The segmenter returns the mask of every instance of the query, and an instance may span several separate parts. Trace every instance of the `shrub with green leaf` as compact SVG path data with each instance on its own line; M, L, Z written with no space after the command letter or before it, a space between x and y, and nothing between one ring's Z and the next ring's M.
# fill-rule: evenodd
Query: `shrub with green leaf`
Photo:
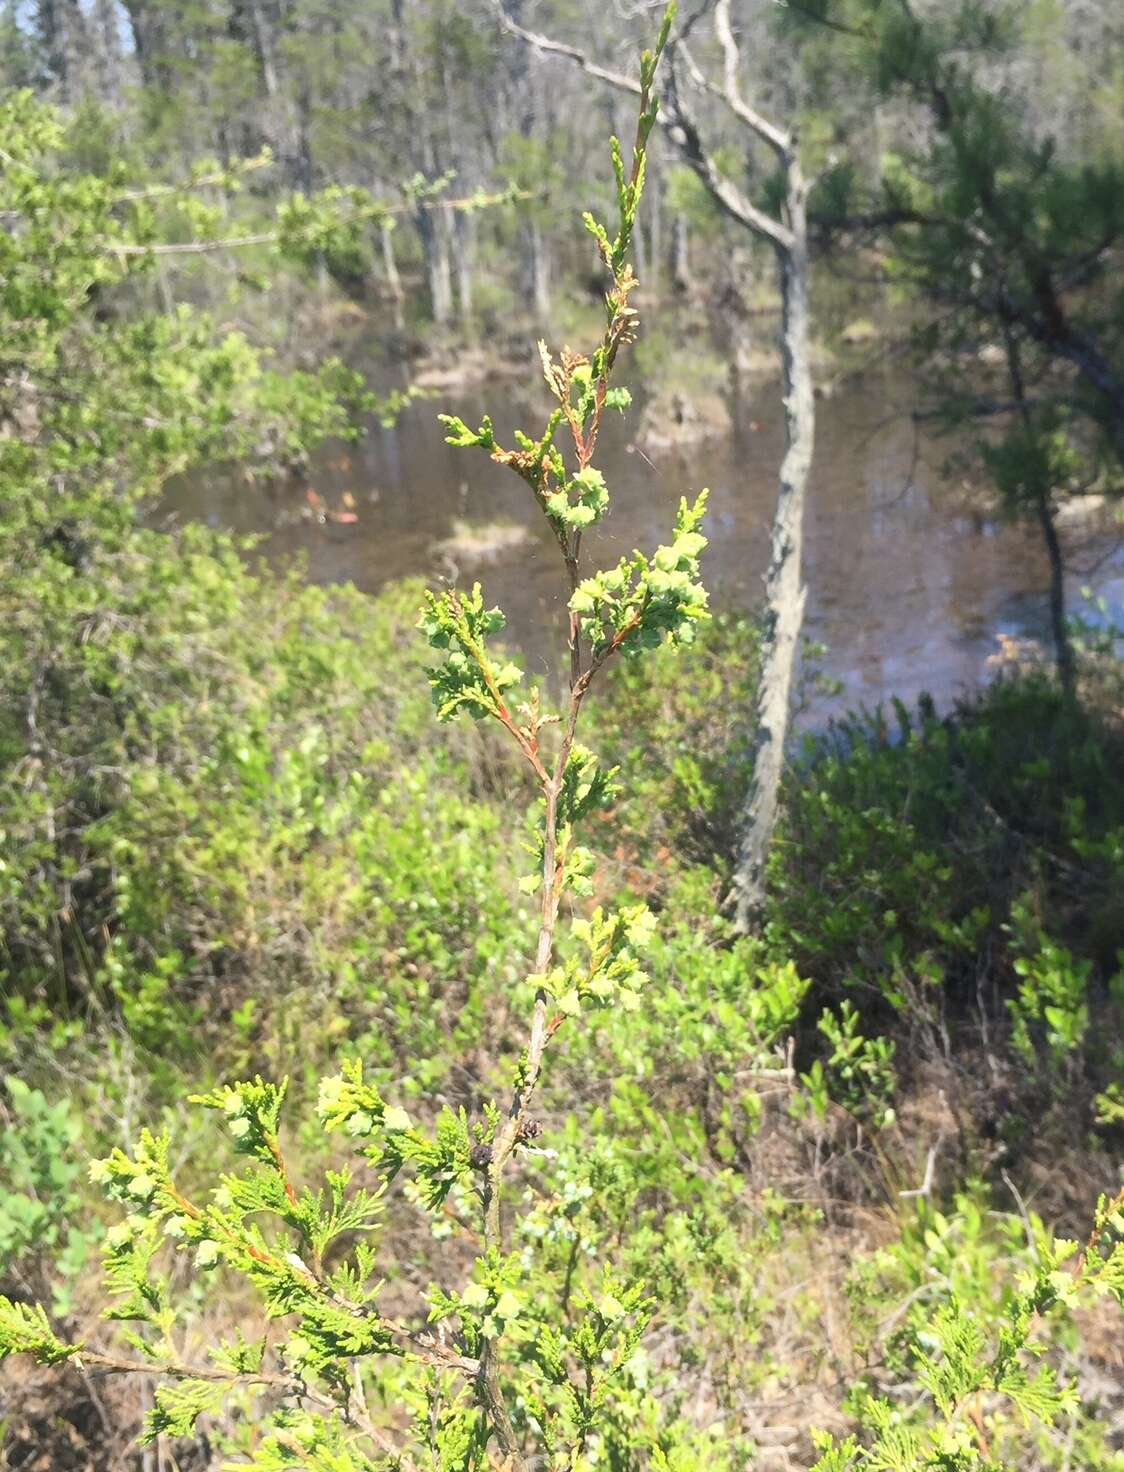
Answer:
M925 699L915 713L897 703L893 727L883 711L845 719L790 774L786 813L771 862L769 931L790 948L823 1002L849 997L869 1026L892 1026L943 1049L942 1036L983 1004L1001 1031L1013 1025L1024 1053L1051 1008L1054 1052L1086 1053L1095 1077L1106 1067L1105 1049L1088 1026L1089 1008L1112 1008L1112 988L1124 942L1121 853L1117 837L1124 813L1124 735L1112 708L1077 705L1045 678L997 683L941 719Z
M5 1080L8 1098L0 1107L3 1129L0 1133L0 1255L4 1277L37 1294L49 1284L54 1314L65 1315L71 1306L74 1284L85 1267L100 1234L97 1225L86 1218L78 1182L83 1170L75 1149L80 1139L80 1124L72 1105L65 1099L51 1103L39 1089L32 1088L15 1074Z
M490 763L488 743L455 747L429 737L424 700L386 691L414 689L422 666L411 635L417 589L370 601L350 589L322 591L250 568L251 544L195 525L158 532L150 525L154 500L173 475L230 457L258 476L300 461L326 436L358 434L357 413L373 404L358 376L332 359L310 372L278 372L265 349L193 308L148 312L143 291L157 269L174 270L180 245L208 245L222 235L224 205L263 160L222 168L202 163L181 186L135 180L119 162L89 173L69 160L64 116L23 92L6 97L0 129L5 166L0 185L0 327L6 362L0 385L0 475L5 487L0 549L0 1054L8 1061L29 1045L74 1049L89 1023L123 1030L148 1055L156 1091L169 1091L178 1066L205 1067L216 1039L232 1044L220 1066L235 1066L250 1044L268 1056L284 1046L300 1013L332 1047L348 1035L364 1042L373 1067L398 1067L409 1054L422 1087L433 1079L446 1015L467 1039L482 1015L481 982L518 967L518 907L468 855L504 848L494 812L477 800ZM377 212L374 201L331 195L282 204L270 248L279 266Z

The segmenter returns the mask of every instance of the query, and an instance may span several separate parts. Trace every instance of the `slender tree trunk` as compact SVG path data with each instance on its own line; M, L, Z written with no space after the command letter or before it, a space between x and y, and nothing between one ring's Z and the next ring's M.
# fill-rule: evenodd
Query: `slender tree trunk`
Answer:
M677 293L687 294L691 287L689 226L685 217L677 212L672 221L670 261L670 272L672 287Z
M455 246L455 267L457 287L458 311L463 326L467 332L471 325L473 312L473 276L476 248L476 218L471 212L458 211L454 219L453 230Z
M278 80L273 36L259 0L242 0L235 8L235 14L240 14L240 29L244 30L253 50L265 99L272 105L278 93Z
M395 330L401 332L404 327L404 294L396 259L393 237L394 223L390 218L383 218L380 227L381 247L386 284L392 303L393 319Z
M65 75L65 56L62 49L61 40L62 24L58 0L38 0L37 11L37 27L41 44L48 68L54 80L59 81L60 72Z
M659 300L662 296L662 281L664 266L664 216L662 180L657 176L649 178L646 195L649 201L650 217L650 258L648 284L653 297Z
M417 225L424 255L432 319L439 326L445 326L451 321L453 313L453 295L446 212L439 209L429 209L422 207L417 212Z
M133 36L134 50L143 83L148 88L164 90L169 87L171 82L168 51L167 22L159 4L149 0L125 0L125 7L128 13Z
M1050 567L1050 585L1049 600L1051 632L1054 645L1056 669L1061 687L1068 697L1074 696L1076 688L1076 666L1066 615L1064 556L1057 531L1049 486L1039 486L1034 496L1035 515L1041 529ZM1031 411L1027 399L1019 343L1009 323L1004 330L1008 373L1020 421L1029 432L1032 427Z
M756 706L754 765L735 880L736 926L743 933L750 929L763 908L767 857L778 816L781 781L789 726L793 678L800 648L806 592L802 572L804 504L813 455L815 404L810 360L809 273L806 220L806 186L794 152L788 161L787 199L791 244L776 246L782 290L782 355L786 444L780 474L766 587L762 666Z
M298 188L305 194L311 194L314 185L315 169L313 156L311 95L303 81L296 96L296 121L295 156L293 163Z
M1048 493L1043 492L1036 497L1035 509L1047 551L1050 568L1050 587L1049 598L1051 629L1058 679L1067 696L1074 696L1076 688L1075 660L1067 620L1064 579L1065 571L1064 558L1057 531L1052 504Z
M110 0L96 0L93 17L97 34L96 47L99 65L100 87L103 98L112 106L117 106L121 100L122 71L121 41L115 4Z
M538 222L533 220L528 224L528 251L531 301L536 322L541 325L545 324L549 319L551 309L550 264L548 248Z
M252 105L241 119L239 148L241 152L252 153L268 142L275 152L284 157L286 141L282 135L277 105L279 87L274 44L276 37L258 0L233 0L228 18L228 30L231 38L252 56L257 73L257 95Z
M1124 465L1124 377L1107 358L1093 339L1075 327L1067 315L1058 289L1048 272L1042 271L1036 284L1036 312L1024 308L1020 311L1011 307L1009 297L1004 306L1004 325L1009 334L1014 321L1037 341L1072 364L1086 382L1102 398L1103 407L1098 415L1120 461Z
M58 97L65 103L73 101L80 90L80 75L88 48L85 33L85 18L76 0L39 0L37 21L51 76L58 89Z

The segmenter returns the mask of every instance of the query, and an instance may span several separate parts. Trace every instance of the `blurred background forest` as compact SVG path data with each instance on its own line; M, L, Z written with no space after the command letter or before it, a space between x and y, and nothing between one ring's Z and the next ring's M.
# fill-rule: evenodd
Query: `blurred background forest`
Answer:
M601 292L592 255L572 226L575 211L599 204L608 188L587 166L607 132L620 132L630 104L626 96L590 82L567 58L538 52L501 28L493 0L465 4L248 1L216 5L66 0L4 6L3 83L28 87L74 111L73 159L96 170L121 162L164 179L185 178L200 158L245 158L269 148L275 163L252 184L254 196L351 184L390 200L434 190L461 196L516 188L529 196L517 207L473 213L414 213L370 230L350 254L323 263L338 284L383 305L387 319L504 333L515 340L524 318L552 327L569 302ZM814 25L817 5L751 7L738 17L744 64L741 88L764 114L796 122L815 165L845 140L847 169L869 188L878 185L888 157L924 142L925 120L901 98L873 96L874 79L832 30ZM1019 9L1018 36L973 58L984 84L1003 90L1020 128L1068 158L1112 156L1120 150L1124 105L1119 13L1110 0L1031 0ZM752 272L731 257L742 243L676 150L664 143L655 146L637 241L637 271L651 294L740 289L753 307ZM652 4L533 4L520 0L507 8L513 19L621 73L660 8ZM715 101L700 104L718 167L752 193L766 189L768 172Z
M610 200L610 181L588 167L600 139L623 126L630 95L578 66L566 49L619 78L657 8L465 5L86 5L68 2L6 9L3 78L66 108L68 166L172 184L252 160L235 195L219 179L148 223L167 237L158 254L100 305L102 313L200 306L276 353L275 363L308 368L337 350L385 394L427 391L472 417L480 384L499 375L519 398L538 334L575 340L597 323L601 287L592 246L572 221ZM810 635L831 646L847 705L930 690L945 698L985 676L988 657L1050 640L1050 561L1027 506L1018 532L979 452L992 412L1009 400L1000 317L946 291L981 268L954 242L933 242L922 261L894 224L911 177L967 220L984 208L971 135L992 125L972 110L981 99L1002 99L987 168L1010 171L1005 270L1033 250L1044 251L1107 369L1118 349L1118 303L1107 291L1116 230L1104 207L1123 146L1120 18L1114 6L1035 0L1005 19L996 7L936 7L923 47L881 26L863 39L861 10L820 19L817 5L748 7L736 16L742 96L798 132L811 191L813 349L820 439L818 513L810 522ZM713 173L708 184L671 128L656 133L634 246L649 315L637 365L643 388L641 423L622 435L613 467L634 508L619 538L635 537L655 456L691 452L703 482L717 482L725 534L710 573L741 608L757 601L781 447L778 334L779 295L772 245L724 207L722 185L768 211L777 196L776 162L722 98L722 54L702 11L675 75ZM352 580L370 591L392 576L505 552L495 576L530 652L554 584L532 606L526 580L505 577L527 510L451 459L431 433L434 405L408 406L392 435L374 425L356 456L324 454L288 498L215 472L172 486L170 510L269 537L277 553L305 552L317 581ZM1070 529L1069 610L1103 621L1080 593L1089 584L1118 613L1124 598L1120 566L1102 537L1100 460L1061 475L1061 530ZM957 123L960 178L924 71L960 65L977 94ZM1078 381L1082 402L1066 423L1121 414L1119 369ZM1015 224L1030 190L1079 227L1064 248ZM276 207L296 196L314 202L284 228L306 230L299 270L277 273ZM1028 327L1029 377L1071 373L1074 357L1043 344ZM343 207L351 222L310 241L309 222ZM355 531L326 539L314 528L356 512ZM1073 193L1080 167L1097 175L1084 199Z

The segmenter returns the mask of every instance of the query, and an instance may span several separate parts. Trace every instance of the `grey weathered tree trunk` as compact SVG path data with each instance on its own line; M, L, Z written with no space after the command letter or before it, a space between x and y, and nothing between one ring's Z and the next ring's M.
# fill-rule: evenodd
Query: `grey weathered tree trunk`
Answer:
M753 769L735 880L737 929L749 930L764 904L767 857L776 825L791 709L792 685L800 650L806 593L802 569L804 508L814 448L815 402L810 360L809 271L806 220L806 187L794 153L787 167L787 217L792 240L776 247L782 294L782 349L785 431L785 450L779 475L778 498L773 522L762 639L762 664L756 707Z
M790 722L792 688L801 645L805 599L802 567L804 511L814 445L815 403L810 357L809 259L807 233L807 183L802 172L797 131L776 126L743 100L738 83L740 55L732 30L729 0L716 0L715 28L725 59L723 101L753 137L771 149L785 181L785 205L780 219L760 209L718 170L673 82L672 111L684 156L719 205L747 229L772 244L777 259L782 301L782 375L786 439L772 529L770 562L765 581L766 603L762 626L761 671L754 715L753 766L732 893L736 927L744 933L753 927L763 908L767 860L779 814L781 786Z
M274 37L258 0L232 0L228 14L227 27L230 38L252 58L257 75L257 92L253 105L247 108L239 121L234 135L238 151L247 154L254 153L267 143L283 158L291 150L285 146L290 140L283 138L278 126L277 107L278 80L273 48Z
M265 14L260 0L237 0L232 9L232 19L236 24L238 33L243 35L251 46L257 65L262 91L267 102L272 104L276 98L279 86L276 59L276 40L269 18Z
M133 37L134 51L144 86L151 88L168 88L171 84L167 14L155 0L124 0Z
M114 107L120 102L122 86L122 64L121 41L116 10L113 0L96 0L93 12L93 21L96 29L97 39L96 49L98 61L99 85L102 97Z
M675 213L672 223L670 259L670 274L672 286L675 291L684 294L690 290L691 284L690 259L690 237L688 221L681 213Z
M416 222L423 249L432 320L439 326L446 326L453 317L453 293L447 219L443 210L430 208L422 205L416 213Z
M400 274L398 270L393 238L394 222L388 217L383 217L380 226L380 235L384 274L392 305L394 327L398 332L404 329L404 294Z
M535 321L540 325L548 321L551 309L550 264L548 248L538 222L532 218L528 225L528 250L530 295Z
M51 76L62 102L73 101L80 90L80 73L88 52L85 17L76 0L39 0L37 22Z
M473 294L476 247L476 217L469 211L458 211L454 217L455 261L458 312L463 326L466 330L471 326L473 315Z

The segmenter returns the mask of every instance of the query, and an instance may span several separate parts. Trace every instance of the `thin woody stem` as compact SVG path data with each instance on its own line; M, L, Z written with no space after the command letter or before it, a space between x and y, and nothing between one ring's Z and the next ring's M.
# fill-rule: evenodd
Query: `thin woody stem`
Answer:
M217 239L143 244L110 240L102 242L101 249L109 254L124 257L196 255L276 244L283 238L279 228L264 231ZM376 221L417 210L458 213L531 199L536 196L530 191L503 191L489 195L481 194L446 200L412 201L407 204L375 203L368 209L339 216L339 223L343 225L367 219ZM122 196L135 199L140 196Z
M639 194L647 141L655 116L650 106L652 81L670 21L670 12L654 59L637 89L640 107L630 178L622 198L620 228L614 254L605 256L614 280L606 301L608 318L603 340L594 357L597 373L589 429L579 422L570 398L571 364L566 354L556 376L547 361L547 379L558 397L561 415L569 423L580 470L592 461L611 375L620 346L628 341L631 316L626 303L635 281L630 268L616 257L628 244ZM535 745L533 763L543 791L544 811L538 938L533 974L545 978L552 967L566 860L559 850L559 805L583 703L594 676L640 621L637 613L582 670L582 616L569 609L570 696L565 728L551 772L544 768ZM547 1015L551 996L541 982L534 999L527 1046L521 1058L506 1115L493 1136L482 1191L484 1249L503 1253L505 1243L502 1202L503 1172L520 1138L542 1069L546 1047L560 1027L564 1014ZM503 1398L496 1340L484 1339L476 1387L506 1467L525 1466L518 1437ZM545 512L550 473L543 450L559 420L554 415L534 458L493 447L493 458L512 467L528 484ZM564 530L550 517L573 593L580 583L581 529ZM512 722L491 678L486 656L474 648L500 720L527 752L527 738Z
M450 602L456 609L461 619L460 634L467 648L471 650L493 703L495 716L513 737L535 772L540 781L544 783L549 779L537 748L537 741L515 722L497 685L486 651L480 642L473 637L465 620L456 593L450 593Z
M154 1362L109 1355L99 1352L82 1349L78 1356L83 1366L108 1375L124 1374L152 1376L175 1380L195 1380L232 1386L259 1386L278 1391L333 1413L344 1410L357 1429L401 1466L416 1472L416 1466L387 1433L372 1422L366 1411L351 1398L343 1402L311 1387L298 1377L270 1372L231 1372L207 1365L187 1365L176 1362Z
M276 1136L267 1136L267 1142L277 1170L283 1184L287 1200L292 1207L296 1208L298 1204L298 1197L281 1150L279 1141Z
M414 1330L398 1321L386 1318L334 1292L310 1270L308 1277L310 1290L315 1289L327 1300L343 1311L362 1319L373 1319L391 1335L406 1341L410 1349L388 1348L386 1352L405 1354L426 1364L457 1369L470 1376L478 1373L478 1362L461 1354L432 1335ZM223 1224L198 1208L176 1188L172 1181L165 1188L177 1211L198 1221L206 1220L211 1228L225 1237L254 1260L275 1271L284 1271L285 1265L280 1259L252 1243L241 1240ZM289 1182L278 1147L273 1151L286 1185L286 1197L294 1205L296 1198ZM217 1372L212 1378L223 1378Z

